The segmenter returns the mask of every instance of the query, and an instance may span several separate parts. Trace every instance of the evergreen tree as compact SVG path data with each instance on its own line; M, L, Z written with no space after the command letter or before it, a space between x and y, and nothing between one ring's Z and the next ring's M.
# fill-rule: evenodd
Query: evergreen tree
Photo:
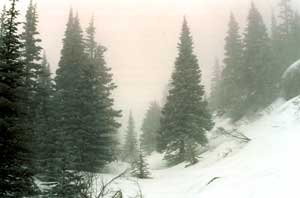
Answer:
M241 82L242 74L241 70L242 66L242 55L243 51L240 33L239 32L239 26L233 14L231 14L230 17L229 26L226 38L225 39L225 53L224 64L225 66L222 75L221 83L220 88L220 100L218 100L217 106L219 106L221 111L223 111L229 115L234 120L240 116L239 108L240 109L243 98L241 98L241 94L242 90L240 86Z
M6 12L1 29L2 32L0 50L0 103L0 132L0 154L1 158L0 163L0 197L26 197L35 195L37 191L32 177L33 175L30 169L30 162L28 159L29 153L25 145L26 135L27 135L21 124L24 117L24 98L26 91L24 79L27 77L25 72L25 65L21 58L20 50L22 46L18 32L18 27L19 23L17 22L18 12L16 9L16 0L11 0L11 8Z
M279 82L280 80L282 75L289 65L290 65L295 61L296 61L298 57L297 58L293 57L293 55L291 45L293 44L293 40L291 40L292 25L294 16L294 12L292 9L290 0L281 0L279 4L279 14L278 33L277 46L275 49L275 53L277 69L276 77Z
M82 157L84 156L86 132L88 130L85 125L82 112L85 108L85 99L82 94L83 89L83 66L84 68L87 60L84 50L84 45L78 17L74 17L72 11L70 11L69 19L65 33L65 37L63 41L63 48L61 52L61 58L59 62L59 68L56 73L55 84L56 92L54 96L54 103L56 107L55 114L54 113L55 123L52 132L54 134L56 147L54 152L55 156L49 164L53 166L51 176L53 178L55 185L49 193L52 197L78 197L80 191L85 187L81 185L83 178L79 176L79 171L83 171L85 159Z
M32 140L41 134L37 131L35 126L39 121L36 110L38 103L36 96L38 93L38 77L41 71L41 67L40 60L41 60L40 53L42 48L38 44L42 41L38 37L39 34L37 30L37 16L36 7L31 0L26 13L26 20L24 24L24 30L21 36L23 46L22 53L23 58L25 65L25 69L26 75L25 82L26 94L24 103L26 115L31 115L23 117L23 128L27 130L28 138L27 143L28 150L29 148L33 154L37 149L36 144L32 144ZM33 162L32 167L34 169L37 161L35 156L31 156ZM42 115L43 111L39 113Z
M212 109L214 111L220 111L221 107L220 104L222 103L218 100L222 100L221 91L222 91L220 85L221 87L222 74L222 70L220 65L219 60L217 57L215 60L213 71L213 75L211 83L210 103L210 109Z
M243 102L243 106L241 110L243 115L249 112L252 112L264 107L273 101L274 97L274 92L275 88L271 74L273 69L271 50L270 39L268 35L266 27L264 23L261 15L258 11L252 2L248 17L248 23L245 31L244 38L243 70L242 80L241 85L244 91L241 96L245 98Z
M141 130L142 131L141 138L141 145L142 149L147 153L145 154L150 154L154 151L156 151L157 145L158 131L160 127L161 108L157 102L152 102L150 105L149 109L148 109L144 119L143 122Z
M106 48L95 41L95 33L94 20L92 19L88 28L87 27L86 52L87 52L89 65L85 67L84 74L85 80L83 92L86 96L86 115L84 116L86 127L89 127L90 132L86 138L87 144L84 152L88 170L90 166L90 171L94 172L103 167L107 163L115 159L115 151L117 144L116 135L120 124L116 122L116 118L120 116L120 111L114 110L114 101L111 96L113 91L116 87L112 80L111 68L107 67L105 62L104 55Z
M132 164L131 170L131 174L134 178L135 177L142 179L145 179L150 178L151 173L150 173L149 169L148 165L149 166L145 159L145 157L143 153L140 149L137 160Z
M138 156L137 139L137 135L135 129L134 120L131 112L130 111L129 117L127 129L126 134L125 141L123 149L123 160L127 162L132 163L137 160Z
M179 53L175 63L175 70L172 75L172 82L167 101L162 111L160 135L160 142L161 146L166 152L165 159L172 163L172 164L181 162L185 160L189 154L187 148L189 144L200 144L204 146L207 142L206 132L211 129L213 125L211 117L208 111L208 105L204 98L205 93L204 88L201 84L201 73L196 56L193 53L193 44L191 35L187 23L186 19L184 19L180 41L178 45Z

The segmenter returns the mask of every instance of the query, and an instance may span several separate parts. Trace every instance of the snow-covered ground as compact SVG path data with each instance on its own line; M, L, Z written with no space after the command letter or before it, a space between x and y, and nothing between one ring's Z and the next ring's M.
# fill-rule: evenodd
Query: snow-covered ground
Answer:
M287 102L278 101L267 111L263 112L260 118L255 121L241 125L237 129L252 139L248 144L241 144L234 140L216 141L211 147L210 151L203 154L199 163L184 169L184 163L171 168L167 168L161 163L161 156L158 154L152 155L148 160L151 165L153 179L139 180L139 183L145 198L218 198L222 197L239 198L300 198L299 184L300 174L300 96ZM125 193L125 197L129 197L135 195L137 191L136 179L130 178L121 178L115 185L121 188ZM219 122L218 125L227 128L232 126Z

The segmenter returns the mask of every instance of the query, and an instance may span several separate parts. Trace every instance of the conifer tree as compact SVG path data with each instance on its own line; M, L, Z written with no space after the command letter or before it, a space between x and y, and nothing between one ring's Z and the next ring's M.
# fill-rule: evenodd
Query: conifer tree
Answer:
M41 58L40 54L42 48L38 45L41 41L38 37L39 34L37 30L37 14L36 7L31 0L26 13L26 20L23 27L24 31L21 35L22 43L23 47L22 52L22 57L24 61L26 74L25 83L26 92L24 104L26 113L26 115L31 115L23 117L23 128L27 130L28 137L27 144L28 149L30 149L32 153L36 153L33 151L37 151L36 144L32 144L32 140L36 138L41 135L36 129L36 124L39 123L39 117L37 117L37 113L36 108L39 102L37 101L38 87L38 77L41 72L41 66L40 62ZM37 165L37 156L31 156L33 169L36 169L35 165ZM41 111L38 115L43 115Z
M134 177L140 178L141 179L145 179L150 178L151 173L150 173L149 169L148 165L149 166L141 149L140 148L137 160L132 163L131 171L131 175Z
M189 144L199 144L204 146L207 142L206 132L211 129L213 125L211 116L208 110L208 105L204 98L205 93L204 88L201 84L201 73L196 56L193 53L193 44L191 35L187 23L186 18L184 20L178 46L179 54L175 62L175 69L172 75L172 82L167 101L162 111L160 134L160 143L166 152L165 157L171 164L179 163L187 159L188 152L187 148Z
M161 108L157 102L152 102L149 108L146 113L145 118L144 118L141 130L142 131L141 138L141 146L143 150L144 150L146 154L150 154L154 151L156 151L157 145L158 131L160 127Z
M85 87L82 92L87 95L86 102L86 106L89 111L85 117L84 117L87 127L89 126L90 133L88 134L85 154L88 162L87 166L93 167L90 171L95 171L115 159L115 150L118 143L116 139L117 131L120 125L116 120L120 115L120 111L114 110L114 101L111 96L113 91L116 87L112 80L111 68L107 67L104 57L104 55L106 48L95 41L95 32L94 19L92 19L87 30L86 48L85 47L88 58L88 65L84 71L85 82L84 85Z
M222 80L221 84L220 89L221 90L219 103L221 103L216 106L220 106L220 110L228 114L231 118L235 119L241 116L239 110L243 99L241 96L242 88L240 87L242 75L242 56L243 50L242 45L241 36L239 32L239 26L233 14L231 12L227 35L225 39L225 52L224 65L224 69L222 73Z
M0 50L0 103L0 154L1 158L0 163L0 197L29 197L34 195L38 192L32 177L33 175L30 168L30 161L27 160L30 154L25 146L26 132L22 126L22 118L24 118L24 97L26 91L24 79L28 76L24 71L25 65L21 58L20 50L22 46L18 32L18 27L19 23L17 22L18 12L16 9L16 0L11 0L11 6L5 15L2 26L2 32Z
M221 93L222 93L221 90L222 92L220 85L221 87L222 75L222 70L218 58L216 58L215 61L213 71L213 75L211 83L210 103L210 109L212 109L214 111L219 111L221 110L221 106L220 106L222 98Z
M268 35L266 27L264 23L261 15L258 11L252 2L248 17L248 23L244 35L243 72L241 85L244 91L241 96L245 98L243 102L243 106L241 110L243 114L250 112L254 112L260 108L264 107L273 101L274 97L274 89L275 91L273 80L271 75L273 68L271 50L270 39Z
M132 163L137 160L138 156L137 139L137 135L135 129L134 121L132 113L130 111L129 117L127 129L126 133L125 142L123 148L123 160L127 162Z
M63 42L63 48L61 52L61 57L58 70L56 71L55 86L56 92L54 96L54 103L56 107L54 117L55 115L55 121L52 133L54 134L56 147L54 151L55 156L49 164L53 166L51 176L53 178L55 185L48 194L54 197L78 197L80 192L85 187L82 185L83 179L79 174L80 171L83 171L84 165L83 151L85 150L85 140L87 128L84 124L82 111L85 107L84 103L86 99L82 96L83 80L83 66L84 68L87 60L84 50L84 45L78 17L74 17L72 11L70 11L69 19L67 25Z
M292 23L293 23L294 13L291 6L291 0L281 0L279 4L279 13L278 34L278 38L277 42L278 42L276 50L276 58L277 56L276 62L278 62L278 66L277 70L278 70L277 76L276 76L279 81L281 77L281 76L286 69L290 65L295 61L298 59L294 57L290 46L294 43L291 39Z

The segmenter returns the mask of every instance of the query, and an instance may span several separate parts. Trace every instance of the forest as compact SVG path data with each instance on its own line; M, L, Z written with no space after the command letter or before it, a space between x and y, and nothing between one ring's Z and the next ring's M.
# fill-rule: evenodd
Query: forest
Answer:
M170 78L163 102L153 99L144 115L141 129L137 128L135 113L129 112L127 125L122 127L121 117L128 114L122 109L117 109L114 92L117 88L111 66L106 62L106 53L109 49L97 40L96 17L91 17L88 27L82 27L79 14L71 8L68 12L60 56L56 71L52 71L46 51L43 47L38 24L44 22L39 20L38 4L31 0L23 17L18 9L19 0L8 0L0 13L0 197L7 198L47 197L52 198L111 198L176 197L166 192L150 195L157 189L143 188L156 180L162 171L183 165L182 169L191 170L213 155L215 141L218 137L223 144L233 143L237 147L222 149L217 155L222 158L232 155L234 149L245 147L255 141L251 134L245 133L238 127L241 122L258 120L266 109L271 111L275 100L279 98L287 102L300 95L300 45L300 16L290 0L280 0L270 20L272 24L267 24L255 3L251 3L248 13L246 28L242 29L233 12L228 14L228 23L224 49L224 60L215 60L210 88L203 83L203 72L194 48L193 32L188 17L183 17L177 45L177 55ZM164 163L164 169L153 169L151 164L155 156L159 156L159 163ZM131 184L137 190L129 196L126 182L128 178L135 178ZM217 182L223 176L215 175L206 181L207 185ZM229 120L228 124L235 127L229 130L221 124L220 120ZM118 173L110 171L112 166L118 166ZM120 131L124 129L125 138L120 137ZM182 184L175 183L173 189Z

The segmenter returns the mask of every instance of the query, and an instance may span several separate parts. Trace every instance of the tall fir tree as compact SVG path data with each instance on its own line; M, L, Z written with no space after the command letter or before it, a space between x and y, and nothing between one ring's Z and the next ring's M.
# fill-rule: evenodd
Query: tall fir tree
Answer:
M15 197L17 198L33 196L38 192L33 180L33 174L30 168L30 160L28 160L29 152L25 144L27 135L22 126L22 120L26 114L24 111L24 103L26 91L24 79L27 78L25 70L25 65L21 58L21 53L20 53L22 46L18 32L19 23L16 21L19 14L16 8L16 0L10 0L11 4L10 8L6 13L3 21L2 28L3 35L1 36L0 55L0 108L1 113L0 118L0 154L1 158L0 163L0 175L1 179L0 184L0 197Z
M85 107L85 101L86 99L82 93L83 89L83 69L86 65L87 58L84 52L84 45L81 28L79 22L78 16L74 17L72 10L70 12L64 39L63 40L63 48L61 52L61 57L59 63L59 67L56 73L55 82L56 86L55 87L56 91L54 97L54 103L56 107L55 114L55 123L52 132L55 136L56 147L55 156L49 164L52 164L51 170L55 170L51 173L51 177L54 179L55 187L48 193L53 197L78 197L80 192L84 187L81 182L83 178L79 176L79 172L84 170L84 156L86 131L88 131L85 125L82 112Z
M27 130L28 138L27 142L28 146L32 153L37 150L36 144L32 144L32 140L41 135L36 129L35 124L39 123L36 110L38 103L36 95L38 94L38 77L41 72L41 66L40 62L41 58L41 52L42 48L38 44L42 41L38 38L37 23L38 23L37 16L37 12L36 7L31 0L26 13L26 20L23 28L24 30L21 36L23 47L22 51L22 55L25 65L26 79L25 77L26 99L24 104L25 108L26 114L31 116L24 117L23 122L23 128ZM36 156L31 156L32 160L32 167L34 170L37 160Z
M95 41L95 33L96 29L94 25L94 19L92 19L87 30L86 48L85 47L88 58L88 65L84 71L85 82L83 92L87 95L86 104L88 111L86 111L85 120L86 125L89 126L90 133L87 136L87 145L85 153L86 159L90 164L86 165L92 168L89 170L93 172L102 168L107 163L115 159L115 150L118 143L117 138L116 140L117 131L120 125L116 120L120 115L121 112L114 109L114 101L112 97L112 92L116 87L112 80L111 68L107 67L104 57L104 53L106 52L106 48Z
M134 163L138 158L138 150L137 145L138 147L137 140L137 134L136 134L134 121L132 113L130 112L128 121L128 125L127 127L125 140L123 148L123 153L122 157L124 161L131 163Z
M244 91L241 96L245 98L243 102L243 106L241 109L243 115L245 114L254 112L272 102L275 97L274 94L275 84L271 75L273 68L271 52L271 44L270 39L267 32L267 29L264 23L261 15L253 3L252 2L248 17L248 23L245 30L243 45L244 43L243 64L243 73L242 78L241 85Z
M140 139L141 143L140 144L143 150L148 155L157 150L157 145L158 131L160 128L161 106L155 101L150 104L149 108L146 113L145 118L144 118L141 130L142 132Z
M175 62L175 70L172 75L172 82L167 101L162 111L160 134L160 140L161 148L166 151L165 158L167 160L172 164L178 163L187 160L193 164L194 160L190 160L190 151L189 147L199 144L204 146L208 141L205 133L212 128L213 124L210 114L208 110L208 105L204 98L205 93L204 88L201 84L201 73L196 56L193 53L193 43L186 19L184 18L180 40L178 46L179 54Z
M242 90L240 86L242 75L241 69L242 67L242 56L243 50L242 45L241 36L239 32L239 25L236 20L233 14L231 12L227 35L225 39L225 48L224 69L222 75L220 90L220 98L221 98L218 102L217 106L219 106L220 110L227 114L231 118L235 119L240 116L239 109L241 105L242 101L241 94Z

